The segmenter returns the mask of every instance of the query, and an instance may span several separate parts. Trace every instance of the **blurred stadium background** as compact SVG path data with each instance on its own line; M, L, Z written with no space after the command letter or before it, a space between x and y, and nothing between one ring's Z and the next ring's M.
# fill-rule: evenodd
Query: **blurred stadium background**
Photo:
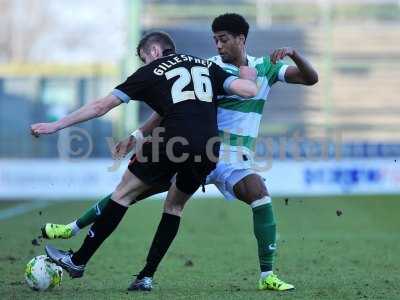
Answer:
M399 113L400 109L398 79L400 75L400 2L387 0L307 1L298 0L218 1L179 1L99 0L94 8L91 1L2 0L0 26L0 199L63 195L57 192L57 182L69 183L58 188L72 197L99 195L107 189L92 188L89 193L87 185L94 187L103 184L111 178L115 183L123 168L119 168L117 174L107 174L100 178L105 162L110 160L110 152L106 137L121 138L137 127L151 112L145 105L132 102L101 119L79 125L83 130L66 130L57 135L34 139L29 136L29 124L57 119L92 99L105 94L139 65L135 52L135 46L142 33L152 29L161 29L169 32L176 40L179 50L203 57L209 57L216 54L210 29L212 18L227 11L242 13L252 25L248 39L248 53L255 56L267 55L277 47L292 46L306 55L316 66L320 76L319 84L311 88L278 84L273 89L265 109L260 135L273 141L273 147L268 148L263 142L258 144L257 154L262 157L273 154L275 167L270 172L272 191L278 194L337 193L359 192L378 193L397 193L400 189L400 173L394 167L394 160L400 153ZM281 184L287 167L294 171L292 184ZM57 175L66 176L67 170L70 174L69 181L54 179ZM73 170L80 170L81 178L74 180ZM282 137L291 140L286 145L282 145ZM23 192L19 187L22 182L27 183ZM342 163L333 159L340 156ZM47 186L53 179L54 186ZM302 139L293 141L296 136Z

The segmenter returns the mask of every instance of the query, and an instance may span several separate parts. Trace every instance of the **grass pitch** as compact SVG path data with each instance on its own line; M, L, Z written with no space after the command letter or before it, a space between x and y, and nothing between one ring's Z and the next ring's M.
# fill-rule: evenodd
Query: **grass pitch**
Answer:
M65 272L62 286L53 290L40 293L31 291L25 283L23 277L25 264L34 256L44 253L44 244L35 247L31 241L38 235L41 224L47 221L56 222L69 222L92 203L86 202L67 202L59 203L21 215L0 222L0 299L207 299L399 299L400 281L400 202L398 197L375 197L312 198L290 198L285 205L285 199L273 199L278 227L278 252L276 260L276 272L280 277L296 286L296 291L281 293L269 291L258 292L255 287L259 275L256 242L252 232L252 211L244 204L237 202L228 203L220 199L192 200L187 206L181 225L180 232L156 274L154 289L151 293L128 293L126 289L132 278L142 267L162 210L162 201L146 201L131 208L118 228L92 259L83 278L71 280ZM86 234L82 232L72 240L51 242L57 247L77 249ZM0 215L2 210L15 204L0 203Z

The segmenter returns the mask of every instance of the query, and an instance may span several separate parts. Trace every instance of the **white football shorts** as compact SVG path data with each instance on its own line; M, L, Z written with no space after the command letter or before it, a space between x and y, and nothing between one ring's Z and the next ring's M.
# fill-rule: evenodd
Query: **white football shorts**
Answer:
M251 155L239 152L233 151L220 151L220 155L219 160L216 167L207 177L206 184L214 184L224 196L226 200L232 200L237 199L234 193L233 189L234 185L247 176L251 174L258 174L253 168L253 159Z

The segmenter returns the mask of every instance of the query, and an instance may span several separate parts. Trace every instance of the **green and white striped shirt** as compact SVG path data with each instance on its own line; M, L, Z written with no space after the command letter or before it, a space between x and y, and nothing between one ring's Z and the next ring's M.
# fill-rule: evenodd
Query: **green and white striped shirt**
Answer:
M220 135L223 139L221 149L237 151L239 146L244 153L253 154L255 143L258 133L261 120L265 101L266 101L270 90L273 84L279 81L285 82L284 75L288 66L280 62L273 64L268 56L258 58L247 55L248 66L257 69L257 85L259 89L257 96L251 99L244 99L236 95L228 96L219 96L217 104L218 106L218 127ZM226 71L236 76L239 76L239 68L231 64L224 63L220 56L215 56L208 59L220 65Z

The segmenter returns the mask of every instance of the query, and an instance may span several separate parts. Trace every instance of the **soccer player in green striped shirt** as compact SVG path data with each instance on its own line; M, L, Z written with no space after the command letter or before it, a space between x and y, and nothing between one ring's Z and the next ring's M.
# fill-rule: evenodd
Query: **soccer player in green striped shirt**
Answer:
M227 200L238 199L251 206L253 216L254 234L257 241L260 270L260 278L258 282L258 289L284 291L295 287L279 279L273 271L273 264L276 247L276 227L271 198L263 179L253 168L254 164L254 150L264 106L271 88L278 81L286 83L312 85L318 81L317 73L308 61L295 50L287 47L275 50L270 56L258 57L247 55L245 47L249 26L245 19L237 14L230 13L218 16L212 23L212 29L218 54L210 59L232 74L239 75L240 66L248 66L254 68L257 72L257 84L259 88L259 93L254 99L245 101L237 96L220 96L218 103L218 126L222 140L220 152L220 159L215 170L207 177L207 184L215 184ZM179 224L166 224L164 214L171 214L180 217L185 203L165 203L163 217L158 228L149 252L146 265L129 288L133 290L152 290L152 279L157 268L178 230ZM101 208L110 200L106 197L89 210L80 218L68 225L46 224L43 230L45 235L51 238L68 238L84 227L92 223L101 212ZM115 150L118 155L124 155L131 150L136 142L152 131L161 122L159 117L154 113L145 124L127 139L117 144ZM289 57L295 65L286 65L281 61L284 57ZM167 240L165 236L172 237ZM243 71L241 76L246 76Z

